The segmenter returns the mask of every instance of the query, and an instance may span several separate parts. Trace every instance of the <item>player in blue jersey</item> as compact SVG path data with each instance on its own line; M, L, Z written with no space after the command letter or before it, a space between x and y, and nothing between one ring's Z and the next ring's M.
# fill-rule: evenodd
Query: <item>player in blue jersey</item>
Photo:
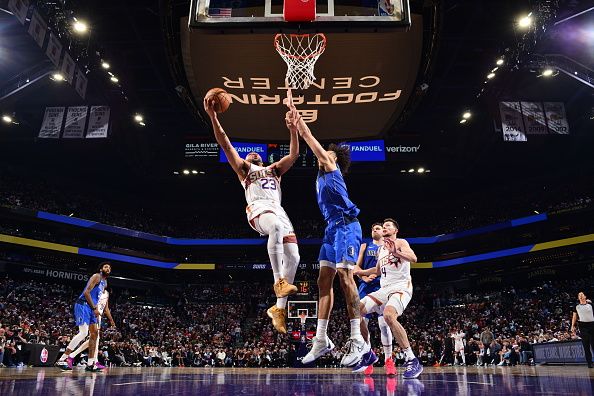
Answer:
M287 102L289 109L286 117L287 122L295 124L300 135L316 156L319 164L319 170L316 182L317 202L327 224L323 241L319 256L320 270L318 279L319 297L318 324L311 351L302 359L303 364L309 364L333 349L334 345L327 335L328 322L333 303L333 294L332 285L337 272L346 301L351 330L351 335L346 347L347 351L341 361L341 365L349 367L356 365L371 348L361 336L360 325L360 312L359 299L353 273L362 240L362 232L357 216L360 211L349 198L343 175L347 173L350 163L350 151L347 145L330 145L329 150L325 150L313 135L292 102Z
M73 357L70 356L75 348L86 339L87 336L90 332L89 343L89 356L86 371L96 372L102 370L96 366L97 357L96 354L96 345L98 333L98 328L94 324L98 323L101 314L98 308L99 298L107 286L107 279L111 272L111 264L108 262L101 262L98 273L92 275L83 291L76 301L74 307L75 322L79 329L78 334L73 337L66 350L55 365L65 370L72 370Z
M378 222L372 225L372 243L363 243L360 248L359 256L356 267L360 270L365 270L377 267L377 256L378 250L383 244L383 224ZM382 314L378 314L378 320L385 359L385 369L387 375L395 375L396 371L392 356L392 342L393 336L391 331ZM380 289L380 280L375 273L368 276L362 275L356 275L361 279L358 290L361 301L366 296ZM355 366L354 371L359 372L364 371L366 376L373 374L373 363L366 366L360 365ZM363 319L367 325L373 314L367 314ZM368 338L367 343L371 342ZM370 363L365 361L361 363Z

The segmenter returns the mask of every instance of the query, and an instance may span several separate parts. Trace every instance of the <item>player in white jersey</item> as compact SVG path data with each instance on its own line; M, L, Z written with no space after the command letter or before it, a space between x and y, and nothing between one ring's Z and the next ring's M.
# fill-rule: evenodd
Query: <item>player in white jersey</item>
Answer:
M108 306L109 292L105 289L100 296L97 304L97 308L100 314L95 325L98 331L97 340L95 346L95 357L98 357L98 349L100 337L101 322L104 312L110 322L111 327L115 328L115 323L112 317ZM73 359L89 347L89 338L84 343L79 346L75 351L69 354L69 358ZM100 368L105 368L98 363L95 364Z
M455 359L454 361L456 365L458 363L458 359L457 355L460 353L462 360L462 365L466 365L465 358L465 338L466 334L461 330L454 328L450 336L454 341L454 355Z
M272 319L272 323L276 330L282 333L287 333L285 321L286 314L287 296L296 292L298 288L292 284L298 267L300 257L296 238L293 227L286 213L281 205L281 191L280 184L282 175L287 172L298 158L299 150L298 132L291 118L293 113L287 112L286 123L290 133L290 153L278 161L268 166L264 166L261 156L255 152L249 153L244 160L239 156L222 127L214 110L214 101L209 102L205 99L204 108L211 120L216 140L223 150L231 166L236 173L244 189L247 203L246 211L248 221L251 227L262 235L268 235L268 241L267 246L274 277L274 289L277 299L276 304L267 310L268 316ZM290 88L287 93L287 103L292 103Z
M399 226L394 219L388 218L383 221L383 229L384 243L378 250L377 267L366 270L355 270L353 275L368 276L374 273L381 277L379 290L369 294L360 301L361 318L368 313L382 313L396 340L405 354L405 371L402 377L409 379L418 377L424 369L414 354L411 347L405 330L397 318L402 315L412 297L413 290L410 269L411 263L417 262L417 257L407 241L397 237ZM354 371L364 371L366 363L370 364L377 359L371 350L363 359ZM361 320L361 333L365 339L369 340L369 333L366 322Z

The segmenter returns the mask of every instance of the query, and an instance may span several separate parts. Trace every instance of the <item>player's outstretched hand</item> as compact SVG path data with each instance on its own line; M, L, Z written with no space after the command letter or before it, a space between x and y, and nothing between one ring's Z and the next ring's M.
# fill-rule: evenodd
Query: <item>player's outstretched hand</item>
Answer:
M203 101L204 109L205 111L211 118L216 117L216 113L214 108L215 104L215 100L213 99L208 100L206 97Z

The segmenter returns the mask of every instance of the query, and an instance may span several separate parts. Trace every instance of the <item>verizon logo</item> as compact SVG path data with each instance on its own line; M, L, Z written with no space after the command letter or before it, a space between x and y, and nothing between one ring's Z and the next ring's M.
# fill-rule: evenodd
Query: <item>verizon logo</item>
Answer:
M419 151L420 149L420 145L416 146L386 146L386 150L387 152L396 153L415 153Z

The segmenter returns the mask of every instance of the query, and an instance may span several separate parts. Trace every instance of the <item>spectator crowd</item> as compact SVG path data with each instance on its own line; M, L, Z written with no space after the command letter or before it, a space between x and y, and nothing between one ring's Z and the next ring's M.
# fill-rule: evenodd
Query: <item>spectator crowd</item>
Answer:
M101 336L99 360L104 364L123 366L265 367L284 367L292 365L299 339L293 339L292 332L301 330L299 320L288 320L288 336L274 331L264 311L274 300L268 284L237 282L226 284L205 284L189 286L171 293L168 303L155 304L140 301L126 289L112 291L110 305L117 328L104 327ZM578 290L589 287L593 279L587 278L574 281L548 281L539 286L527 287L508 286L492 292L451 292L438 295L429 287L417 290L401 321L408 332L413 349L424 365L447 365L461 362L461 356L455 356L452 335L456 329L465 333L465 364L488 364L511 365L530 362L530 344L571 339L576 336L570 333L570 310ZM0 282L0 365L11 367L22 365L28 361L23 344L36 343L59 346L63 350L77 330L73 323L72 306L80 290L61 284L4 277ZM329 326L329 336L339 347L347 342L349 326L343 301L337 292L335 306ZM369 326L373 345L383 364L384 359L377 321L372 319ZM336 367L342 355L339 348L318 361L319 366ZM397 363L404 363L403 352L395 345L394 358ZM315 331L315 320L306 323L308 331ZM314 289L309 299L317 299Z

